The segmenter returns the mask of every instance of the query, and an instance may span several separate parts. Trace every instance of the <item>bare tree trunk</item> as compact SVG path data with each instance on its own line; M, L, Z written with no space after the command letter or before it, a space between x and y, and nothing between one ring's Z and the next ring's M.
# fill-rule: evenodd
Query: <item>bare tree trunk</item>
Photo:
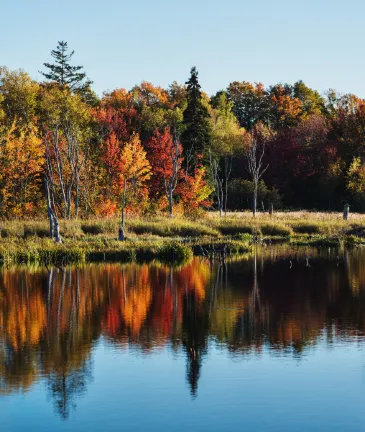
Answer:
M76 179L75 190L75 219L79 218L78 217L79 209L79 183L78 179Z
M261 149L260 149L256 138L252 137L251 143L248 151L246 156L247 158L247 171L251 174L253 185L253 217L257 216L256 215L257 209L257 202L258 184L260 179L267 169L269 165L264 168L262 163L265 152L265 141L261 145Z
M67 219L71 219L71 187L69 187L67 191L67 200L66 215Z
M52 205L52 202L50 194L51 194L47 177L45 177L46 198L47 204L47 209L49 220L50 234L50 238L55 240L58 243L62 243L62 239L60 235L60 229L58 219L56 215L55 211Z
M171 185L169 187L168 199L169 205L169 216L172 217L173 217L173 189Z
M257 183L254 179L254 183L253 200L253 217L256 217L257 209L257 196L258 188Z
M60 228L58 220L55 216L53 217L54 221L54 236L56 243L62 243L62 239L60 235Z
M126 189L127 183L125 178L124 180L124 186L122 198L122 210L121 221L121 225L118 232L118 240L120 241L124 241L125 239L125 216L126 196Z
M228 190L228 184L232 168L232 156L225 156L225 184L224 203L224 207L225 215L227 215L227 210Z
M52 211L51 206L50 194L49 185L47 180L46 177L44 181L46 192L47 212L48 213L49 223L49 234L51 239L55 238L54 237L54 224Z

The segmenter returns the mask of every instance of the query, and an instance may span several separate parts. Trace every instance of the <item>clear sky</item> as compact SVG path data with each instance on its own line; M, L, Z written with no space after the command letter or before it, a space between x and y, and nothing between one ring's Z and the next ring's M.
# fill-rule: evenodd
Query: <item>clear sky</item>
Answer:
M0 0L1 33L0 52L0 65L5 65L12 69L22 68L34 78L39 79L43 63L51 60L50 51L57 46L57 40L65 40L75 52L74 63L83 65L88 75L94 82L94 90L98 93L118 87L130 88L145 79L156 85L166 86L174 80L182 83L187 80L191 66L196 65L199 71L201 86L209 95L225 87L233 80L263 82L266 86L279 82L293 83L300 78L308 85L321 91L332 88L344 93L351 92L365 98L365 0L198 0L57 0Z

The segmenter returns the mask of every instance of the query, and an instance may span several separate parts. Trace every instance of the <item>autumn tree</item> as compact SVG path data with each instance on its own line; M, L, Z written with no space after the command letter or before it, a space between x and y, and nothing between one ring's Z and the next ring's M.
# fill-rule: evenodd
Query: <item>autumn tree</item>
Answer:
M39 84L31 79L28 74L21 70L15 71L11 71L6 68L0 68L0 95L2 95L2 101L0 101L6 123L8 127L11 127L14 121L23 129L32 125L35 119L37 106L37 97L39 89Z
M151 177L151 167L149 162L146 157L146 153L142 146L139 138L137 134L135 134L128 143L126 143L121 154L120 174L120 178L122 186L121 210L121 224L118 233L118 237L120 241L125 240L125 210L127 202L127 188L131 188L136 189L142 185Z
M228 98L233 102L233 111L237 118L241 126L248 130L252 129L254 125L260 121L267 125L268 119L268 115L269 103L265 89L262 83L257 83L253 84L243 81L241 82L235 81L230 83L227 89Z
M362 161L360 157L354 157L352 162L348 170L346 177L346 187L348 191L352 196L359 207L363 210L365 207L365 165Z
M269 125L276 130L291 127L297 125L303 113L303 102L298 98L293 96L290 89L280 84L278 84L269 88L267 92L269 107Z
M39 203L41 195L43 165L44 159L42 144L35 127L28 129L19 125L14 121L12 125L5 135L0 146L0 214L3 216L21 217L26 214L30 215L40 208Z
M351 94L346 94L336 101L338 109L332 122L333 128L333 135L339 142L339 151L348 166L352 163L353 157L365 157L365 101Z
M174 192L182 175L182 164L183 160L182 153L182 147L177 136L173 136L167 127L162 134L157 130L149 142L148 146L154 179L158 181L162 182L169 207L169 212L170 218L173 214Z
M297 126L280 131L271 139L264 158L271 163L265 177L268 185L277 187L284 196L284 204L308 208L313 207L318 208L335 209L340 203L338 190L342 182L343 161L339 153L338 144L330 135L331 131L324 115L312 115L302 119Z
M303 81L299 80L291 86L289 86L291 93L292 97L298 99L302 104L302 115L305 117L312 115L321 115L325 108L325 99L321 96L319 92L308 87Z

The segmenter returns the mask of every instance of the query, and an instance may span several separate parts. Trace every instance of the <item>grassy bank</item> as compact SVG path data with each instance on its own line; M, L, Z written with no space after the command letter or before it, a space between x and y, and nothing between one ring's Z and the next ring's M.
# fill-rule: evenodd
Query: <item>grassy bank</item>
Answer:
M210 257L221 253L228 254L241 253L249 250L251 244L257 242L272 242L276 240L286 241L298 245L330 246L365 243L365 215L351 214L349 221L343 221L340 213L287 212L277 213L271 217L266 214L258 214L255 219L249 212L230 214L220 219L216 213L210 213L198 221L176 218L157 217L149 218L129 218L127 222L127 241L121 242L116 240L119 223L117 219L97 219L82 221L61 221L61 233L64 241L62 245L55 245L48 237L48 221L23 221L17 220L0 222L0 263L30 263L34 262L45 263L115 260L123 261L157 259L171 261L187 260L192 254L202 254Z
M200 255L214 258L222 254L226 256L234 254L248 253L251 249L247 241L232 240L228 239L198 241L194 240L187 242L167 240L148 239L137 239L120 242L113 239L101 238L95 239L85 238L77 240L73 239L64 239L64 244L56 244L52 240L33 237L24 239L9 239L0 241L0 265L33 264L51 265L55 264L62 265L73 263L112 261L125 262L143 262L155 260L168 263L179 264L186 262L194 255Z
M139 218L130 217L127 222L127 231L130 238L145 236L155 236L164 238L183 237L201 237L206 236L216 238L228 235L245 234L265 236L279 236L286 237L300 235L322 235L326 236L342 234L365 228L365 215L352 213L348 221L343 221L341 213L299 212L278 212L271 217L267 214L258 213L255 219L250 212L229 213L221 219L214 212L194 221L178 217L174 218L161 217ZM100 236L108 238L116 237L119 221L115 219L92 219L84 221L61 221L61 233L64 238L78 239L89 236ZM9 238L48 237L48 221L27 221L13 220L11 221L0 221L0 238Z

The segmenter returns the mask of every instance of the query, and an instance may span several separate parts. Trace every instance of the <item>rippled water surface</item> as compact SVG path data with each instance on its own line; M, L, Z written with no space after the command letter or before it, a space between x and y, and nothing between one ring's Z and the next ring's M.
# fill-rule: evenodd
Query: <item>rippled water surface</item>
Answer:
M175 268L155 263L142 265L103 264L61 269L0 269L0 431L130 431L184 431L188 430L227 431L365 431L365 250L357 249L349 251L298 249L280 246L259 249L249 257L219 264L196 258L185 266Z

